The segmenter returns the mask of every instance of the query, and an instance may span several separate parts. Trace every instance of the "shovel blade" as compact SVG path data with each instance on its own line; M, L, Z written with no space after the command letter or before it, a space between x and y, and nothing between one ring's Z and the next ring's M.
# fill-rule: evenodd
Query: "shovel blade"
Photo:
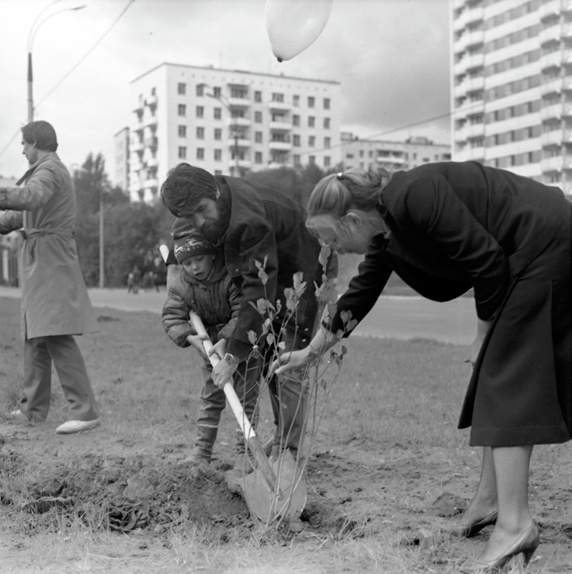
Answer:
M256 469L244 477L243 487L245 500L251 514L260 520L268 524L280 518L285 518L289 519L299 516L305 505L307 497L307 488L302 471L298 468L290 451L284 451L277 459L270 462L272 468L276 477L276 486L274 490L269 488L260 471Z

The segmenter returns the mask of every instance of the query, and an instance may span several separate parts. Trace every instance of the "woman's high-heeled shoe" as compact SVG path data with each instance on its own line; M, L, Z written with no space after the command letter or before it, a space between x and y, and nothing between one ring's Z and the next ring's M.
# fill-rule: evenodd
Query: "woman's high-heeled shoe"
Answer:
M522 553L524 560L524 567L528 564L539 545L539 531L537 525L533 522L529 528L516 540L514 544L498 557L487 562L476 560L471 561L471 563L466 565L470 568L460 570L466 574L482 574L495 573L503 570L507 565L511 559Z
M488 515L469 525L458 525L448 530L448 534L453 537L466 538L474 537L476 535L485 527L496 523L498 512L495 510Z

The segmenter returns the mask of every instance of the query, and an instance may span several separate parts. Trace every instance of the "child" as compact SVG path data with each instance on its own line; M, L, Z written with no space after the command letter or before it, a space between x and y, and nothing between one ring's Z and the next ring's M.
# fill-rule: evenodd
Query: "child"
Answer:
M240 291L227 274L222 254L209 242L193 231L186 230L184 226L173 229L174 243L174 253L181 271L168 284L168 298L162 309L162 323L169 337L180 347L194 346L204 358L203 370L204 384L201 394L201 403L197 426L197 437L192 455L182 462L193 464L207 464L211 462L213 448L217 435L220 418L226 402L224 391L216 386L212 379L212 367L202 345L202 341L189 322L189 311L194 311L199 315L213 344L222 339L226 339L233 332L240 303ZM240 363L233 379L235 391L241 400L246 415L252 423L258 396L258 382L260 367L258 360L247 360ZM242 433L236 445L238 453L244 455L245 448Z

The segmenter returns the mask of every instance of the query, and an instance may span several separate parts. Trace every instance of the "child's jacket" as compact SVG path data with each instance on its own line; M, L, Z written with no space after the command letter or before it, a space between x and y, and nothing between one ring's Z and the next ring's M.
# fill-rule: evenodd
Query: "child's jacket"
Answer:
M189 322L189 314L191 310L195 311L201 318L209 336L213 343L223 338L228 339L234 328L240 305L241 293L238 287L233 283L224 266L217 257L212 273L207 281L201 282L186 273L182 265L181 272L168 290L168 297L162 309L162 324L169 337L178 345L182 347L190 346L186 339L189 334L196 335L196 331Z

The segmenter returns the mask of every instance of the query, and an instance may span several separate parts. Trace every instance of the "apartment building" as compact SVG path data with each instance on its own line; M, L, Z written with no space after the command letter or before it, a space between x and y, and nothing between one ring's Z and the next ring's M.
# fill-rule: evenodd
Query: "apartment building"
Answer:
M341 136L343 157L342 161L345 169L356 167L367 169L378 166L384 167L390 171L411 169L421 164L440 161L449 161L451 157L451 149L449 144L437 144L428 138L423 136L411 137L402 142L396 141L369 139L361 139L348 132L342 132Z
M572 81L569 76L572 68L572 0L452 0L452 108L453 160L473 160L512 171L546 183L561 186L567 194L572 193Z
M283 166L291 167L314 164L325 170L340 163L340 83L333 81L324 81L232 70L162 63L131 82L132 118L129 126L128 187L131 198L147 201L154 199L169 169L181 162L187 162L216 174L240 176L247 170L255 171ZM116 138L125 137L120 131Z

